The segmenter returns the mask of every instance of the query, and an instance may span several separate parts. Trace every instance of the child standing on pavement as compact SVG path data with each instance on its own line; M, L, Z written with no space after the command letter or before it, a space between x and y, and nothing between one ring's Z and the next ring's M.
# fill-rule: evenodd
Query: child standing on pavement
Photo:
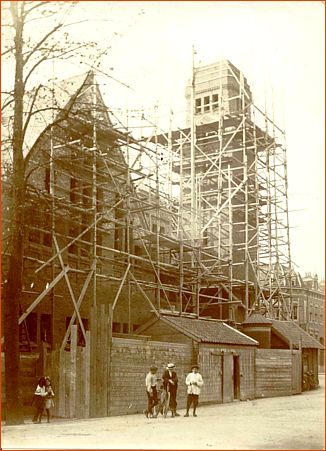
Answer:
M188 374L186 378L187 392L187 404L185 417L189 417L189 411L192 404L193 404L193 416L197 418L196 410L198 405L198 401L201 389L204 383L201 375L198 371L199 369L198 365L192 365L192 371Z
M46 382L44 377L41 377L38 382L38 384L36 388L34 393L33 402L32 402L35 406L35 413L32 421L35 423L41 423L41 420L44 407L44 400L46 395L46 391L45 386L46 386Z
M46 393L45 402L45 408L47 415L47 421L49 424L50 420L50 410L54 405L53 399L52 398L54 397L54 393L51 385L51 381L49 377L46 377L45 380L45 389Z
M147 373L145 380L146 390L148 401L148 406L146 410L144 412L146 417L149 418L155 418L157 417L157 413L155 411L155 405L156 407L158 403L157 388L157 369L158 369L156 365L152 365L150 368L150 372Z

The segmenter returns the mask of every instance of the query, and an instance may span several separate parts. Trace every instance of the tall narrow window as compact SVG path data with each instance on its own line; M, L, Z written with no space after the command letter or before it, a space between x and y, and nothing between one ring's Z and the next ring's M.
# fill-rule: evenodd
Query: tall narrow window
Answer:
M40 319L40 325L41 341L46 342L52 345L52 315L50 314L43 314L42 312Z
M201 98L197 98L195 102L196 102L196 113L201 113L202 100Z
M115 219L116 221L114 231L114 248L117 250L123 250L124 244L124 227L122 223L123 221L124 215L123 202L122 204L121 202L119 206L115 208ZM116 203L117 202L121 199L120 198L119 194L116 194L115 199Z
M293 307L293 320L297 320L298 318L298 307L299 306L295 305Z
M205 96L204 99L204 112L207 111L211 110L210 109L210 98L209 96Z
M69 240L70 242L79 235L79 229L78 225L72 224L71 224L69 232ZM71 254L78 254L78 248L77 241L73 242L75 243L70 244L68 248L68 252Z
M219 101L219 97L218 94L213 94L212 97L212 110L214 111L218 110L219 106L218 101Z
M43 218L43 230L44 228L43 237L43 244L48 247L50 247L52 244L51 225L51 217L49 213L47 212L45 212Z
M45 189L49 194L50 192L50 170L49 168L45 168L45 180L44 178L45 185Z
M19 327L19 336L20 344L27 346L29 342L31 342L35 344L37 344L37 313L33 312L26 317L25 324L21 324Z
M77 180L73 177L71 177L70 180L70 200L72 203L76 203L77 201L77 191L76 193L77 185Z

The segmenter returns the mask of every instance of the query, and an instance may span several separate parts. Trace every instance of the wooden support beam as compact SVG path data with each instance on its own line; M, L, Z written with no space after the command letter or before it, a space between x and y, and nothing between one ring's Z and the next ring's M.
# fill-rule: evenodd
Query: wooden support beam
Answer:
M68 275L65 273L64 275L68 288L74 307L77 316L83 335L83 336L86 341L86 335L85 330L79 311L76 301ZM58 244L55 236L53 236L53 241L54 241L57 253L60 263L63 271L65 267L64 263Z
M116 305L122 289L126 279L128 273L131 266L131 263L129 263L127 267L123 277L121 281L120 285L116 294L114 301L112 305L112 311L114 311Z
M67 265L58 275L48 286L33 302L27 309L19 318L18 322L19 326L26 318L42 300L54 287L68 272L70 268Z
M149 303L152 308L153 309L156 316L160 317L159 313L152 303L151 301L138 282L130 270L129 273L132 278L136 284L136 285L144 297Z
M88 287L93 275L94 270L93 266L91 270L88 274L80 294L77 303L78 310L82 302ZM70 330L70 329L76 318L76 313L75 310L72 316L68 327L65 334L61 347L61 349L64 349L66 345L69 336Z
M59 252L61 254L66 250L74 243L90 230L95 226L96 226L99 221L103 219L104 215L102 212L95 221L94 223L93 223L79 234L78 236L69 242L66 246L62 248ZM50 259L43 263L40 267L35 270L35 273L38 273L40 271L50 263L57 257L59 256L58 251L57 254L53 255ZM123 200L124 199L120 199L118 202L107 211L106 211L105 215L107 215L119 205Z

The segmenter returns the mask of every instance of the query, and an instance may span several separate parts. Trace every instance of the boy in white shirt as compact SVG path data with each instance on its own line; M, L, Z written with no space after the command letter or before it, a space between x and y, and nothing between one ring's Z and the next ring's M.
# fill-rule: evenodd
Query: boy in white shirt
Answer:
M158 403L157 388L157 369L158 369L156 365L152 365L150 368L150 372L147 373L145 380L146 390L148 401L148 407L144 412L146 417L149 418L155 418L158 416L155 412L155 407Z
M193 365L191 369L193 370L188 374L186 378L187 392L188 393L187 398L187 404L185 417L189 417L189 409L193 403L193 416L196 417L196 409L198 405L199 394L204 383L201 375L198 371L199 368L198 365Z

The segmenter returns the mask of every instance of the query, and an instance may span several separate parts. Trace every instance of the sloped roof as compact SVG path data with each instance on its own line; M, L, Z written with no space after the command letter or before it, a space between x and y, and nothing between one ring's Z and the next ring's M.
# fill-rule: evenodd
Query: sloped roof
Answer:
M291 321L286 321L272 320L272 330L282 338L290 345L292 342L292 346L297 349L299 348L300 338L301 336L301 344L302 348L310 348L325 349L319 342L298 326L298 325Z
M207 343L253 346L258 345L257 341L247 336L241 332L220 321L172 316L162 316L160 320L173 327L182 333L200 342Z
M243 325L252 324L250 325L257 324L261 324L272 325L272 321L270 319L266 318L262 315L259 313L254 312L242 323Z
M91 100L93 95L88 92L91 86L96 86L96 98L97 106L104 110L100 113L105 116L105 120L111 125L110 118L105 111L105 105L97 84L94 72L89 71L86 73L46 85L41 85L26 94L24 98L24 112L25 120L30 111L33 111L26 132L24 139L24 154L30 151L42 133L67 109L73 104L78 104L78 99L86 93ZM12 119L13 115L13 104L3 115L8 118L4 123L2 129L2 134L3 140L11 136L13 123ZM84 95L83 105L85 108L85 97ZM93 108L90 102L88 109Z

